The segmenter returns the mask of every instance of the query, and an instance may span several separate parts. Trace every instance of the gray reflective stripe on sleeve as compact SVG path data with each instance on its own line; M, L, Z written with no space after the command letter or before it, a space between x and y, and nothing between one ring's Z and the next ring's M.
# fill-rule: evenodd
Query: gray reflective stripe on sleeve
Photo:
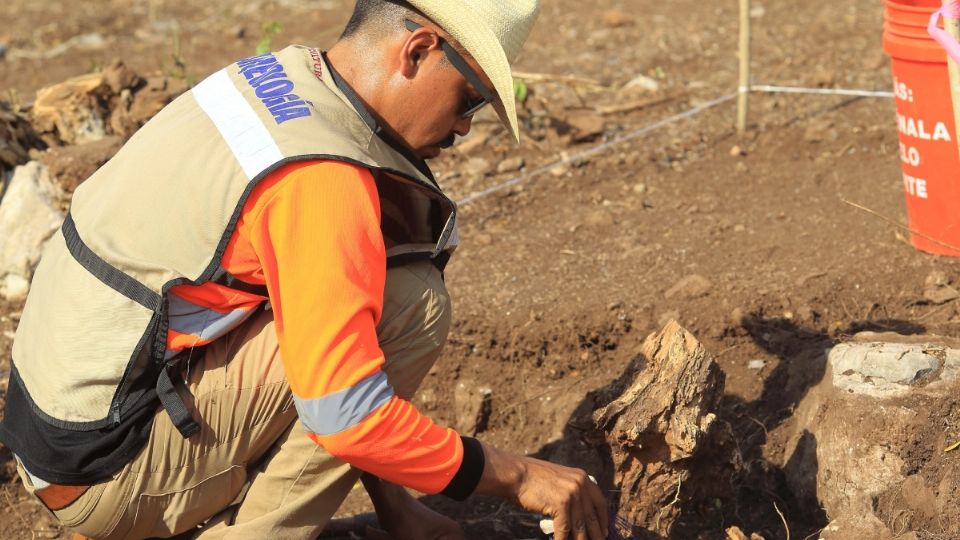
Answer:
M22 468L28 477L29 480L35 490L39 490L44 489L50 486L50 483L33 475L27 468L20 459L14 454L13 456L17 462Z
M321 436L329 436L345 430L357 424L390 400L394 395L393 389L389 384L385 372L379 371L377 373L344 390L318 398L304 399L294 396L294 400L301 422L308 431Z
M445 245L440 246L440 251L450 251L454 250L458 247L460 242L459 233L456 221L454 220L453 229Z
M221 313L192 303L173 294L168 294L168 313L170 329L182 334L190 334L207 341L211 341L220 337L238 326L257 310L253 309L238 309L225 313Z
M231 80L227 70L223 69L215 73L196 86L192 91L193 97L212 121L232 151L248 179L253 179L263 171L283 158L282 152L256 113Z

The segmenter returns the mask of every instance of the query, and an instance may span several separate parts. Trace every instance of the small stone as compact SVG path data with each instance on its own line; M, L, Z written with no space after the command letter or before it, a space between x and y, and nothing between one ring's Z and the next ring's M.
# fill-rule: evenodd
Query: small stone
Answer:
M731 148L729 152L731 156L736 157L746 156L746 151L739 146L740 145L736 145Z
M245 26L241 24L239 24L231 27L228 31L228 36L232 37L236 39L242 39L246 36L247 30Z
M743 322L744 318L744 314L742 308L734 308L729 315L731 323L740 326Z
M604 13L604 24L610 28L618 28L630 24L631 20L629 16L621 10L613 9Z
M575 131L571 141L576 142L583 142L597 137L603 133L605 122L602 116L592 110L586 110L583 109L570 112L565 120Z
M742 224L737 224L733 227L733 231L736 233L741 233L745 231L746 227Z
M526 164L522 157L517 156L503 160L497 166L497 173L500 174L517 171L521 169Z
M679 298L682 299L693 299L705 296L709 293L713 286L712 282L703 276L697 274L693 274L685 277L680 280L673 286L665 292L665 299Z
M463 172L468 175L477 176L482 176L487 174L490 170L490 164L485 158L475 157L469 159L463 167Z
M732 527L727 528L725 532L728 540L749 540L747 536L744 534L740 528L735 526L730 526Z
M585 224L587 225L601 227L612 227L615 223L614 217L609 211L603 210L597 210L587 215L585 219Z
M940 270L933 270L925 279L925 285L930 286L945 286L950 284L950 281L946 273Z
M474 381L467 379L459 381L454 390L454 403L456 419L455 429L462 434L473 436L486 430L491 412L492 398L492 389L478 387Z
M749 14L750 18L755 19L763 18L766 12L764 6L755 6L750 9Z
M479 245L486 246L492 244L493 240L492 235L481 233L474 236L473 239L474 242Z
M836 130L832 129L833 125L831 121L824 119L812 121L807 127L804 132L804 141L812 143L817 143L831 140L835 140L838 136Z
M6 56L8 50L6 46L1 44L0 45L0 61L4 60Z
M820 69L815 73L814 80L814 84L818 87L831 87L835 85L837 75L835 71L827 69Z
M763 369L767 363L763 360L759 359L755 359L749 361L747 366L749 369L758 370Z
M803 305L797 309L796 316L797 321L803 323L809 323L814 321L818 314L808 305Z
M638 183L633 186L633 191L636 193L641 194L646 193L648 188L646 184L641 182L642 183Z
M14 301L19 301L25 299L30 289L30 282L25 278L17 274L7 274L0 282L0 296L7 300Z
M940 305L960 298L960 292L948 285L937 287L927 287L923 293L924 298L931 302L933 304Z
M660 82L653 78L642 74L632 79L622 87L621 91L627 91L636 89L651 92L657 92L660 88Z
M467 136L457 142L455 149L462 154L466 155L472 153L486 145L491 136L490 131L480 130L472 130Z
M432 411L438 408L439 401L435 389L427 387L429 388L423 388L418 391L416 397L416 401L422 406L424 410Z

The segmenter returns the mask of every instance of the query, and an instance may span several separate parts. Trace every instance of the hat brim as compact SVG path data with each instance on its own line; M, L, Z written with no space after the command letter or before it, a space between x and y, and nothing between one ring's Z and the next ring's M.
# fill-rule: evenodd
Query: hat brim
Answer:
M460 12L454 17L448 7L442 7L450 0L419 0L414 3L420 11L454 38L476 61L493 84L497 98L492 104L501 121L519 143L520 138L516 108L512 71L506 54L492 29L484 25L475 24L481 18L466 4L460 4Z

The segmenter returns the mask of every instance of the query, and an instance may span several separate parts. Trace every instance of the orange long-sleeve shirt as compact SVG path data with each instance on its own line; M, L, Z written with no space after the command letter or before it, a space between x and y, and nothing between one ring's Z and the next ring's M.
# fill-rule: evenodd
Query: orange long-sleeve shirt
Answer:
M274 315L281 354L300 418L313 440L335 456L386 480L431 494L447 490L454 478L463 476L465 441L472 447L476 441L462 439L453 430L436 425L407 402L394 395L381 368L385 359L377 341L376 325L382 313L387 256L380 227L380 209L375 182L369 170L341 162L315 161L285 165L258 184L245 204L222 261L223 268L242 282L266 286ZM217 338L217 321L229 328L247 316L264 300L264 296L209 282L200 286L179 286L171 290L171 327L167 346L172 352L207 343ZM202 325L177 324L178 313L204 312Z

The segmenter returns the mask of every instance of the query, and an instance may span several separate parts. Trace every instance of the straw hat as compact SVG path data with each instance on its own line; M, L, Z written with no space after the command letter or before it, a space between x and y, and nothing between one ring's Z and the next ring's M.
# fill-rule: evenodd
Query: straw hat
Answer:
M431 20L442 28L469 52L490 80L499 99L492 104L503 123L519 142L519 132L510 63L516 58L531 30L539 11L539 0L407 0Z

